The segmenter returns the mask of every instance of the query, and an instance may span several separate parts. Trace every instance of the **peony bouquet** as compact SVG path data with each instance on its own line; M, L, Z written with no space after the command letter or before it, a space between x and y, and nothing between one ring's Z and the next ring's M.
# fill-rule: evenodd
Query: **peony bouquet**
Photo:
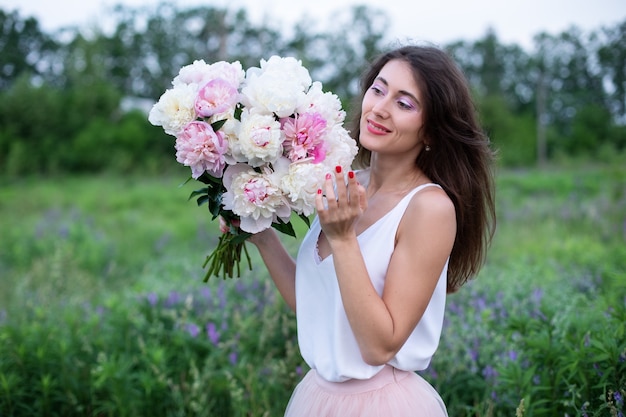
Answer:
M234 273L239 274L244 254L251 269L250 259L244 241L251 235L272 227L285 234L296 236L290 218L294 213L306 222L314 210L315 194L322 184L326 174L339 165L348 170L357 152L356 143L343 126L345 115L337 95L323 91L321 82L313 82L307 69L295 58L274 56L267 60L261 60L260 66L244 70L239 62L218 62L211 64L199 60L180 69L172 84L150 111L149 120L153 125L162 126L166 133L175 136L176 161L191 168L191 178L204 184L203 188L192 192L190 198L196 198L198 205L207 204L214 219L220 218L222 234L216 248L206 259L204 267L208 266L205 281L211 276L233 277Z

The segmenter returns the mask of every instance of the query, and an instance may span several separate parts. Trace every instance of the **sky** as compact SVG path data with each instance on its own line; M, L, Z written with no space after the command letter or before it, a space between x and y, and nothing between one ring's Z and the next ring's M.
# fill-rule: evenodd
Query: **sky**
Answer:
M386 13L392 21L387 33L389 40L430 42L441 45L458 40L470 41L482 38L489 29L493 29L501 43L513 43L528 49L532 48L532 37L541 32L559 34L575 25L585 32L596 30L604 26L613 26L626 20L626 1L622 0L360 0L306 0L171 0L181 8L200 5L224 8L246 9L251 20L257 23L264 21L284 24L287 28L308 15L320 22L332 23L335 16L352 5L363 4ZM161 0L0 0L0 8L6 11L18 10L21 17L35 16L45 31L53 31L61 27L73 25L82 26L94 25L101 21L107 9L119 3L132 7L146 6L155 8Z

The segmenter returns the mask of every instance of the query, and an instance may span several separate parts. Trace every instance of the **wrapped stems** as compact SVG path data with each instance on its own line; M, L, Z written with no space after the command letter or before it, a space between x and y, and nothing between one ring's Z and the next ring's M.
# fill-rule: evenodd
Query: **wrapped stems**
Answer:
M203 282L207 282L211 276L219 276L224 279L231 278L236 274L238 278L241 274L241 264L245 257L248 265L248 269L252 270L251 259L244 241L252 234L245 232L241 232L233 235L230 231L221 235L217 246L213 252L206 257L203 268L208 268Z

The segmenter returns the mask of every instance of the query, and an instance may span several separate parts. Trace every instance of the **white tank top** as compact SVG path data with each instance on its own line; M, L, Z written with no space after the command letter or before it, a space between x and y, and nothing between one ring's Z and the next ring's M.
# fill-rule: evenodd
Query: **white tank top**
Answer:
M305 362L327 381L340 382L349 379L369 379L381 370L383 366L371 366L363 361L358 345L345 313L331 255L321 261L317 249L317 242L322 229L317 216L302 243L297 256L296 283L296 311L299 348ZM426 369L437 348L442 330L446 295L448 261L446 262L431 299L420 321L400 350L387 364L402 370L415 371ZM359 234L358 241L370 278L378 294L382 295L387 270L394 247L396 232L401 219L413 195L427 186L440 186L430 183L415 188L399 201L397 205L375 223Z

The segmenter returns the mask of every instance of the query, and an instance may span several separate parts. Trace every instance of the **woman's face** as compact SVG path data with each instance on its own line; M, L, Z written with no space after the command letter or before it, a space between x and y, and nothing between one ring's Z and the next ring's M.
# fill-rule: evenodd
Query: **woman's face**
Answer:
M421 92L416 83L410 66L407 62L400 60L392 60L385 64L371 86L367 89L362 102L362 112L360 122L360 144L370 151L380 153L398 153L405 154L409 153L413 156L420 151L424 144L418 132L423 125L422 114L422 97Z

